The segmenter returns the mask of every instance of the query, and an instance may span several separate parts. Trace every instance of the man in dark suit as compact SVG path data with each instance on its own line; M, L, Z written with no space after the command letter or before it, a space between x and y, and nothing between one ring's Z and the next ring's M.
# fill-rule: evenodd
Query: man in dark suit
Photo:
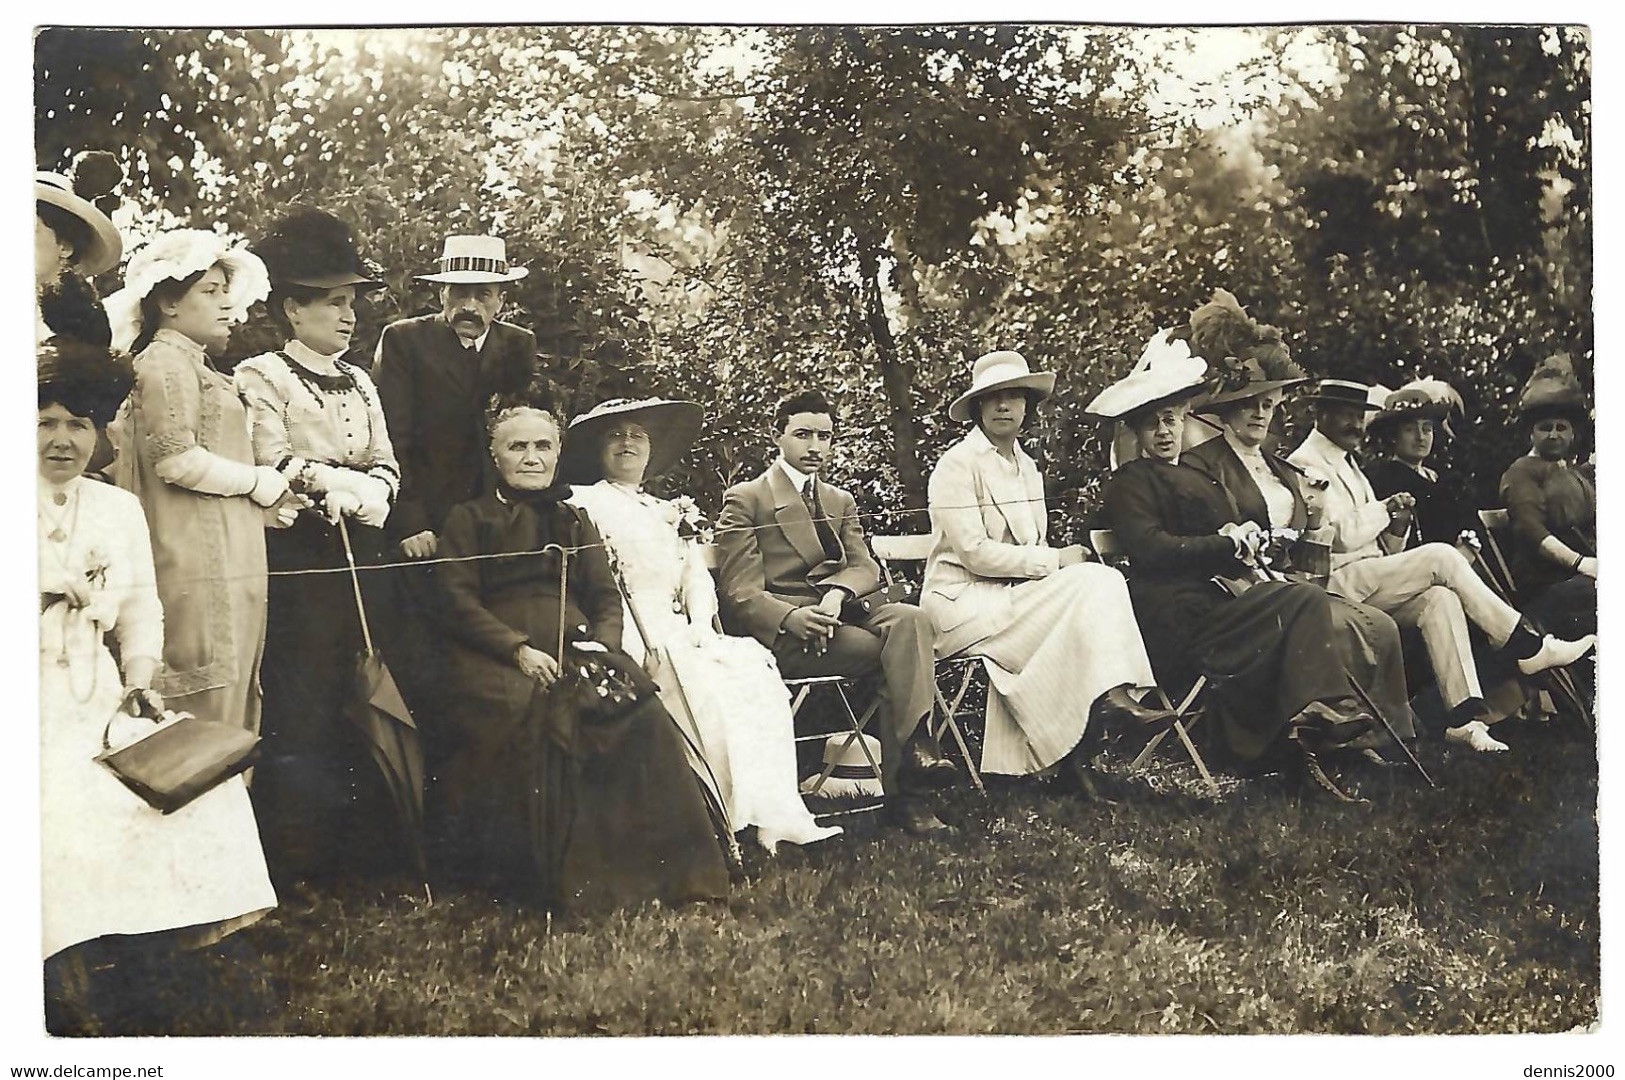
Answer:
M880 588L880 571L865 543L852 495L818 478L828 463L833 437L833 410L821 393L806 392L784 399L775 416L781 457L759 477L728 489L718 524L720 608L726 630L754 637L771 649L785 678L880 673L879 735L882 748L882 784L893 819L911 834L922 835L947 829L922 801L926 791L952 782L956 769L942 757L923 721L932 708L934 671L933 632L929 621L916 606L890 602L865 615L850 602Z
M494 237L448 236L436 272L418 278L438 285L441 312L386 325L378 342L373 375L401 472L400 490L385 535L406 559L431 559L437 552L439 531L451 507L482 495L490 486L493 472L483 414L491 395L524 387L536 369L536 342L533 332L495 319L506 300L506 287L526 276L527 269L508 265L503 240ZM394 669L413 708L438 713L439 652L433 636L436 584L432 564L397 574L395 593L400 625L393 628L399 660Z

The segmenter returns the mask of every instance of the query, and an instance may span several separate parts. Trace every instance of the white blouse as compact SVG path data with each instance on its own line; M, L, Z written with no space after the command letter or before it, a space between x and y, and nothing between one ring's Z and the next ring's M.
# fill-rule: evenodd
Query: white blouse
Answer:
M1261 448L1246 446L1240 442L1227 430L1224 437L1261 492L1267 505L1271 528L1282 528L1290 525L1295 507L1294 493L1270 468Z

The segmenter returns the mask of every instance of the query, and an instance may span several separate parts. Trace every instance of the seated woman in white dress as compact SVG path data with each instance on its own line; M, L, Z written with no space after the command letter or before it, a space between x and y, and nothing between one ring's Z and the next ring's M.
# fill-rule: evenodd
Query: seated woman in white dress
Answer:
M1083 741L1085 733L1115 726L1142 727L1168 718L1168 712L1141 707L1135 695L1154 686L1154 677L1121 573L1088 560L1081 546L1049 547L1043 478L1018 438L1036 405L1053 391L1054 374L1031 372L1020 353L1004 351L984 355L972 365L972 386L949 406L950 419L975 422L973 429L945 453L932 472L927 490L934 541L926 566L921 605L937 631L936 654L983 656L990 678L982 770L999 774L1033 774L1065 760L1086 796L1096 795Z
M571 500L587 512L602 535L627 596L629 612L623 630L623 650L644 663L659 686L661 701L687 732L704 761L695 763L705 781L713 781L735 832L754 826L758 843L770 853L780 841L806 845L841 832L839 828L818 826L798 795L791 704L772 654L752 638L725 636L716 627L717 601L713 582L694 538L682 536L686 523L698 520L691 502L662 500L641 490L645 477L666 471L684 453L699 430L703 411L694 403L653 399L607 401L571 423L560 465L561 478L575 486Z
M124 983L133 964L174 962L176 950L209 945L262 915L275 905L244 780L237 776L167 816L152 808L97 760L105 735L115 749L150 731L151 721L127 714L120 705L158 710L163 704L151 687L163 654L163 624L145 515L135 495L82 476L97 440L133 382L129 364L94 346L55 338L39 348L39 408L38 412L42 851L43 928L48 1028L55 1034L143 1033L142 1024L111 1015L111 981L92 974L112 968ZM153 1024L152 1001L138 1001L147 1024ZM103 640L109 631L118 644L117 663ZM139 984L130 988L134 998L150 997Z

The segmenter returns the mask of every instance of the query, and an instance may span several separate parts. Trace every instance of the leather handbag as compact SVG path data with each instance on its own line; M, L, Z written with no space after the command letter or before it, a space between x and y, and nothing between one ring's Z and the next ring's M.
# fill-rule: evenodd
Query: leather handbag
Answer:
M132 700L128 695L103 730L102 753L93 759L107 767L134 793L163 814L173 813L220 784L251 767L261 738L243 728L182 713L155 714L144 708L136 715L144 715L160 724L148 735L115 751L108 740L113 722Z

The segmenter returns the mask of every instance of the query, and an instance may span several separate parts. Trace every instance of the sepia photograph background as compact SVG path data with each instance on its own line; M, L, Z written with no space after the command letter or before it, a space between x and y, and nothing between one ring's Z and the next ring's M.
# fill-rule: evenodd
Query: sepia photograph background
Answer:
M1029 444L1051 478L1052 540L1077 541L1098 505L1107 447L1082 405L1128 369L1145 340L1224 287L1284 338L1310 374L1394 385L1431 374L1462 391L1469 419L1444 453L1472 499L1486 507L1514 450L1511 409L1539 358L1567 350L1598 404L1597 449L1608 443L1606 199L1593 231L1591 99L1597 100L1596 172L1605 176L1607 26L1533 28L1289 25L1207 29L1037 25L1106 17L1264 23L1326 18L1589 20L1595 11L1316 11L898 11L894 19L969 23L888 31L646 25L674 18L878 20L877 12L197 11L185 23L485 19L516 24L450 29L146 33L108 51L105 80L45 83L65 115L12 127L50 170L84 148L129 153L119 224L127 242L184 223L252 237L290 201L312 201L352 221L388 285L362 313L356 347L369 353L384 323L434 310L422 274L448 232L496 232L531 273L503 315L534 330L572 413L607 397L658 394L703 402L706 429L668 485L714 511L723 489L771 461L771 404L811 371L841 400L835 480L855 493L872 534L922 530L925 474L958 433L945 414L979 352L1009 346L1060 379ZM541 919L474 894L421 901L389 886L333 894L251 932L284 1008L267 1029L222 1001L188 1035L758 1035L762 1034L1489 1035L1473 1039L758 1040L146 1040L105 1045L45 1039L39 1018L32 700L22 694L10 803L17 862L8 918L6 1033L42 1063L180 1061L172 1075L384 1062L410 1076L432 1061L542 1070L582 1053L653 1069L671 1058L696 1068L1000 1068L1011 1053L1040 1067L1203 1067L1208 1059L1414 1075L1469 1059L1487 1076L1612 1060L1612 1032L1506 1040L1506 1033L1583 1031L1601 1015L1607 891L1592 814L1609 754L1559 740L1488 762L1451 757L1436 792L1398 781L1355 815L1234 792L1211 803L1189 795L1178 776L1105 813L1044 793L955 794L963 835L942 849L895 842L878 830L771 867L719 912L635 913L555 936ZM72 30L34 39L19 25L13 91L27 101L36 62L106 45ZM262 314L234 334L225 365L277 344ZM645 25L532 27L530 19L561 16L622 19ZM21 656L33 625L7 623ZM1033 19L990 34L989 17Z

